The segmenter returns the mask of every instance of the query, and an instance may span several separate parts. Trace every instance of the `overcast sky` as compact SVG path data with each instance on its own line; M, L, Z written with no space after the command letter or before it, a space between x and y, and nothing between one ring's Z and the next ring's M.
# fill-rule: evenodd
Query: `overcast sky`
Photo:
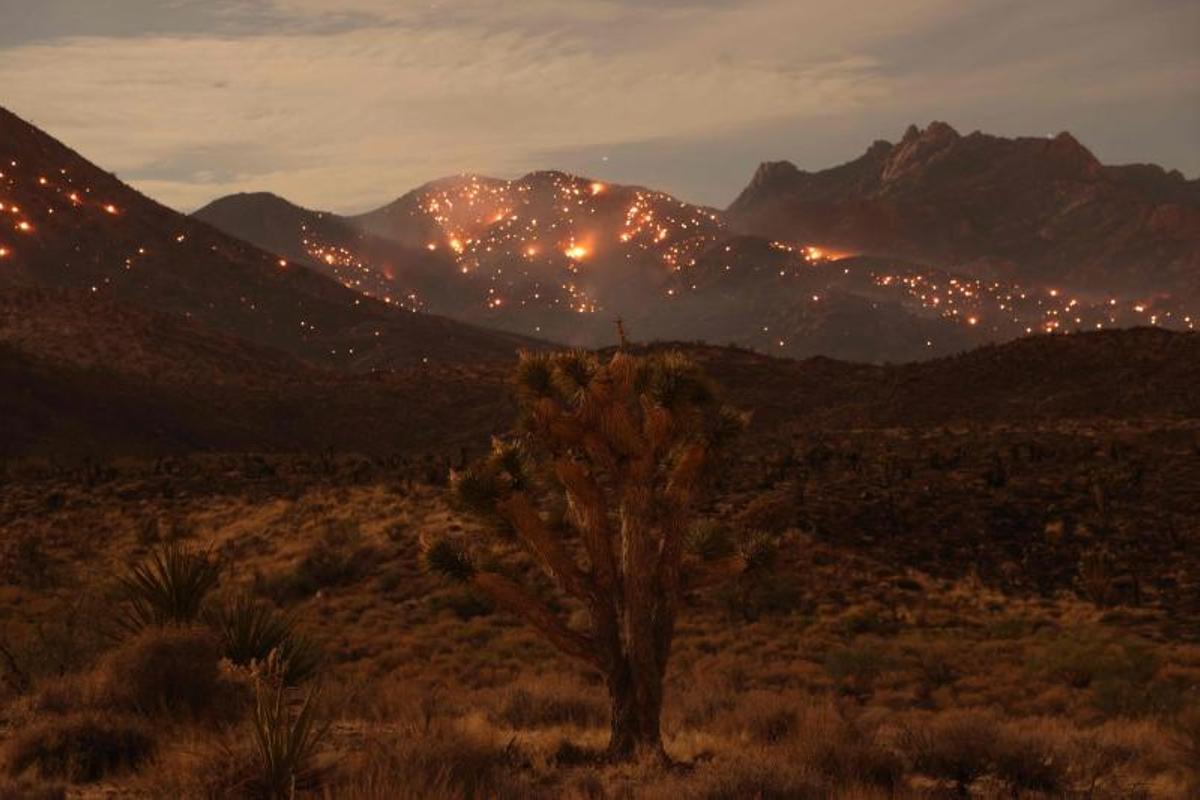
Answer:
M0 0L0 102L157 199L185 212L232 191L271 190L304 205L346 212L367 210L435 177L465 171L511 177L533 169L556 168L669 190L690 201L726 206L762 160L786 159L813 170L856 157L875 139L897 140L908 123L944 119L962 131L1041 135L1070 129L1105 162L1154 161L1194 177L1200 172L1200 2L1190 0L438 0Z

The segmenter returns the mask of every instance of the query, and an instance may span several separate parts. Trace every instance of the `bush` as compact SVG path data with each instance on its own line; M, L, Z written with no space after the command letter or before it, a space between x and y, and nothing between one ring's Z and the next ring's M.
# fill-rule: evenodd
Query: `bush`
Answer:
M997 721L989 715L972 711L949 711L934 717L920 728L905 730L901 738L903 747L911 759L914 769L932 778L953 783L957 791L964 797L971 784L993 770L995 744L1000 735Z
M154 741L143 723L119 717L78 714L70 716L53 718L16 732L5 749L5 764L10 775L19 776L29 771L41 779L63 779L74 782L93 782L115 773L137 768L153 754Z
M219 579L219 567L207 552L194 552L178 544L173 544L153 551L147 560L130 568L118 580L119 593L126 607L117 620L125 629L135 632L149 626L176 624L190 624L199 618L204 601Z
M1057 797L1063 793L1067 783L1066 760L1050 740L1009 727L996 739L993 760L996 777L1009 787L1014 797L1020 797L1035 792Z
M65 800L67 796L65 787L56 783L32 783L23 780L13 781L0 780L0 800Z
M524 781L514 767L519 756L513 747L500 748L458 732L434 730L429 735L369 741L365 749L365 763L331 792L332 796L349 800L482 800L486 798L547 796Z
M106 656L97 671L100 705L127 712L150 716L164 715L193 718L227 719L236 715L242 704L238 687L222 677L219 669L220 649L217 639L209 630L197 628L160 628L146 630Z
M207 618L220 637L223 655L233 663L242 666L265 663L273 654L281 671L280 676L286 685L294 686L313 677L320 666L321 654L316 645L296 630L295 619L249 597L239 596L230 603L212 611Z
M823 660L823 666L842 692L862 696L870 694L876 680L888 664L886 657L876 649L869 646L852 646L832 650L826 654Z
M268 590L271 597L282 604L306 598L323 589L345 585L360 580L372 570L378 560L376 548L361 543L361 537L353 526L330 523L297 565L293 573L273 581Z

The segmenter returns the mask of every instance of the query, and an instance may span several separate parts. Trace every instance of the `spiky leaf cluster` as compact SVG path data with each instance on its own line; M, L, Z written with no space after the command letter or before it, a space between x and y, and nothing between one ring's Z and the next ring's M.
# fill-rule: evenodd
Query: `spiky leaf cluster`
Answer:
M239 595L230 602L220 606L206 614L207 621L214 627L221 638L224 654L232 663L245 666L254 663L263 664L273 657L278 664L280 676L286 685L297 685L316 675L322 659L319 648L309 639L297 630L294 616L282 613L267 605L245 595Z
M460 582L469 581L476 572L476 568L468 553L452 541L446 538L439 538L426 545L423 553L424 563L429 570L452 580Z
M492 450L488 457L463 470L454 473L450 479L455 501L463 508L485 518L494 517L496 503L510 492L529 489L532 481L528 468L528 460L523 442L519 438L493 440Z
M137 631L149 626L192 623L198 619L207 596L219 581L220 566L207 552L192 551L177 542L153 551L146 560L131 567L117 579L118 589L124 608L117 620L120 625L130 631Z

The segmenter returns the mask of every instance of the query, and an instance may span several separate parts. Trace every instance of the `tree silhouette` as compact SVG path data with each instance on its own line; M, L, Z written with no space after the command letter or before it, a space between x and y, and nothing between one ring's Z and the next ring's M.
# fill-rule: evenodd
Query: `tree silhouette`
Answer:
M637 356L620 349L606 362L585 352L522 354L516 374L521 412L517 432L494 441L491 455L451 478L455 498L496 532L487 545L520 544L564 595L586 610L587 626L574 628L527 588L491 567L480 543L442 538L424 541L426 564L445 575L470 583L538 630L554 647L602 672L611 700L611 738L607 755L616 760L665 758L660 731L664 679L682 595L736 575L763 561L768 551L762 539L715 543L712 525L695 526L697 504L733 438L744 428L747 416L721 404L699 367L678 353Z

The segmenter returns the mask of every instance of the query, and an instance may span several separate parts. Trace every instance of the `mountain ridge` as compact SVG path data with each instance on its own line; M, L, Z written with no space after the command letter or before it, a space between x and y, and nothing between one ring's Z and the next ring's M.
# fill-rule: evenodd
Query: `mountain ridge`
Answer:
M733 227L748 233L806 241L886 256L910 258L937 266L1034 286L1093 287L1148 296L1160 291L1195 292L1200 286L1200 182L1152 164L1104 165L1068 131L1052 137L997 137L977 131L963 136L947 123L935 121L923 129L911 125L898 142L875 141L861 157L828 169L807 172L786 161L764 162L724 214Z

